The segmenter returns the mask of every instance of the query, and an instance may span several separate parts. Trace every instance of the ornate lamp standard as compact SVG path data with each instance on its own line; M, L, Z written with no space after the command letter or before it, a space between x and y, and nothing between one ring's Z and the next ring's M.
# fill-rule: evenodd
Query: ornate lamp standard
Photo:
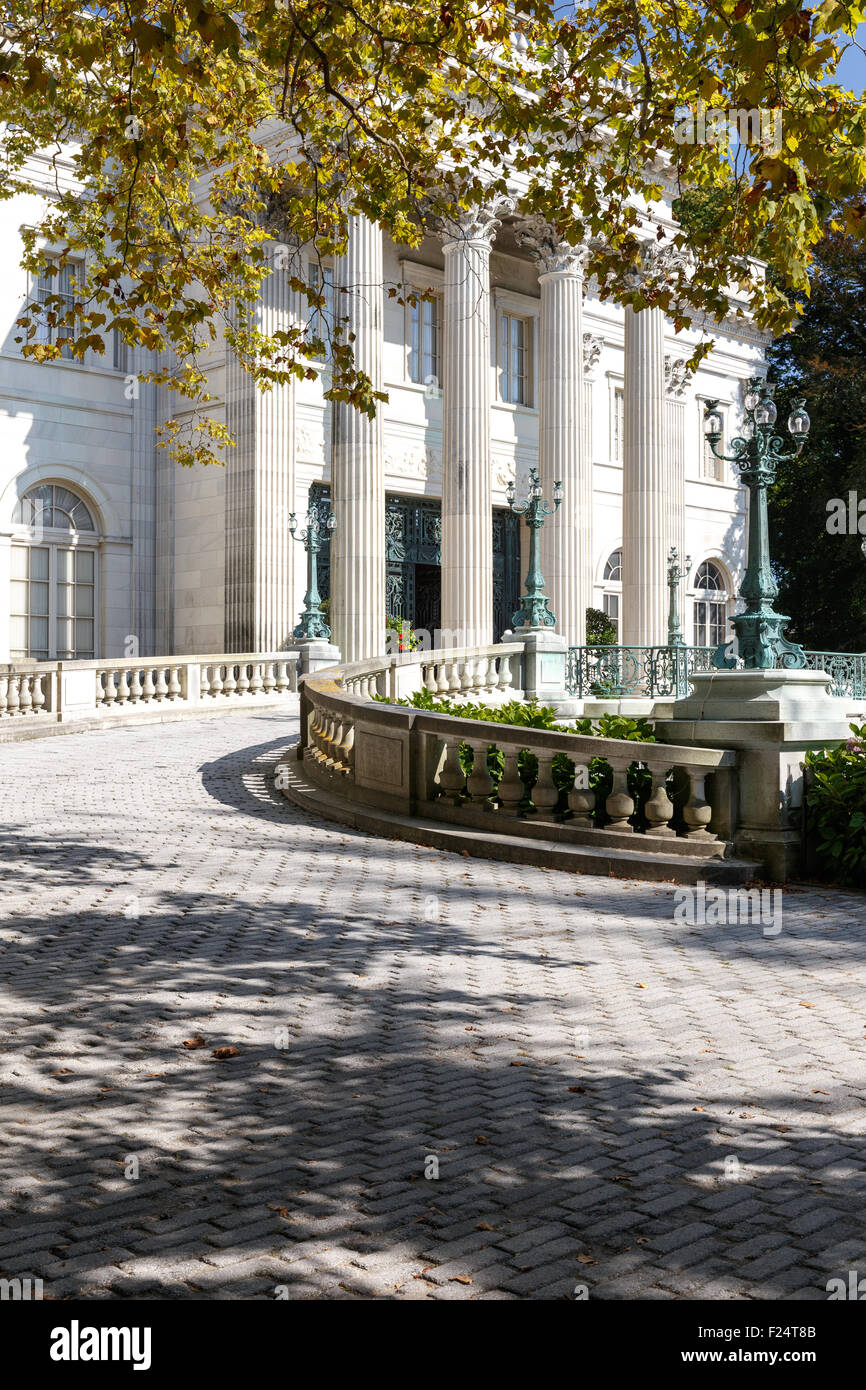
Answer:
M317 557L324 543L324 532L332 533L336 525L336 516L330 511L323 526L316 507L311 504L306 517L306 527L299 531L295 514L290 514L288 528L293 538L303 544L307 554L307 590L304 597L304 606L300 620L293 632L294 639L330 639L331 632L320 607L321 599L318 587L318 576Z
M510 510L516 515L525 515L527 525L530 529L529 565L525 583L526 591L521 601L521 607L513 614L512 621L514 628L523 632L554 627L556 619L549 609L539 558L539 546L540 532L547 516L557 511L563 498L562 484L558 481L554 483L553 504L543 499L543 490L536 467L531 467L529 471L529 493L525 503L515 504L515 483L510 481L507 488L507 499Z
M747 566L739 597L746 602L746 610L731 620L736 633L735 648L747 669L799 669L807 665L803 648L786 640L782 633L788 618L775 612L771 603L779 594L770 565L767 502L767 488L775 480L776 464L799 456L810 427L804 399L795 399L787 424L795 445L786 450L784 437L772 432L778 412L773 398L776 387L760 377L750 378L745 399L745 435L732 438L730 455L721 451L722 421L716 400L708 401L704 412L705 435L715 457L737 464L741 478L750 491L747 524ZM730 653L731 643L721 643L712 657L715 668L733 668L738 662Z
M680 621L678 609L678 588L680 581L688 575L691 564L691 556L686 556L682 566L680 567L677 547L671 547L669 554L667 570L669 593L668 635L667 642L669 646L684 646L684 640L680 625Z

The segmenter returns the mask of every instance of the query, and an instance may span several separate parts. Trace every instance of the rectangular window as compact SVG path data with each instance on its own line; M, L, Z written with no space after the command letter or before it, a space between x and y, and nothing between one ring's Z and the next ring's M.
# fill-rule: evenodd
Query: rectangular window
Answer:
M532 321L509 313L502 313L500 320L500 398L507 403L528 406L532 404L531 378L531 339Z
M716 481L725 481L725 462L714 455L709 443L704 434L704 416L705 402L699 400L699 421L703 450L701 472L703 478ZM723 432L722 439L717 446L721 449L725 448L727 432L727 410L721 405L719 411L723 424Z
M605 593L603 596L603 611L616 631L618 637L619 631L619 619L620 595L613 593Z
M614 392L611 428L611 459L622 464L624 457L624 389L617 387Z
M53 274L41 273L36 282L35 298L40 303L45 304L50 296L60 295L63 300L63 308L52 312L61 313L73 306L80 283L79 264L71 263L59 269ZM55 343L59 337L67 337L72 330L68 326L60 324L48 324L43 321L37 335L37 340L44 343ZM74 355L69 347L65 346L61 348L61 357L68 360L75 360Z
M326 362L332 359L332 340L335 324L335 298L333 268L312 261L308 265L307 283L317 294L321 294L324 302L322 307L310 306L307 323L308 332L323 343L323 351L319 354Z
M694 607L694 645L699 646L716 647L727 639L727 611L725 602L697 600Z
M431 300L419 300L410 306L411 313L410 318L411 328L409 362L410 378L413 382L438 388L441 380L440 357L441 313L441 300L439 296Z
M11 660L91 659L95 653L95 552L57 546L12 546L11 622Z
M116 330L113 333L113 359L112 363L114 370L126 374L128 371L128 345Z

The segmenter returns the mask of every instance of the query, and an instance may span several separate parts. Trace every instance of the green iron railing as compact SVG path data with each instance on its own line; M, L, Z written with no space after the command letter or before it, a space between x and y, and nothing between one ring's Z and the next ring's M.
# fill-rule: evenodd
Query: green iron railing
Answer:
M569 694L582 698L682 698L689 694L689 674L711 669L715 647L672 646L644 647L599 645L570 648L568 654L567 687ZM806 652L807 668L826 671L832 677L831 694L859 699L866 698L866 653Z

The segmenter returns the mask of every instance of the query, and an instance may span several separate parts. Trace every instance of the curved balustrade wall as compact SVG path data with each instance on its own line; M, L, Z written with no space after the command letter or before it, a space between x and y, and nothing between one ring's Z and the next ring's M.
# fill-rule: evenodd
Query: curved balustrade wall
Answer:
M499 830L504 834L542 834L555 824L559 833L581 843L615 843L618 847L656 844L658 853L725 856L735 825L735 754L725 750L614 740L455 717L388 702L422 689L494 702L515 693L520 647L503 646L452 652L416 653L325 670L305 678L301 693L302 734L298 753L310 781L347 801L398 813Z

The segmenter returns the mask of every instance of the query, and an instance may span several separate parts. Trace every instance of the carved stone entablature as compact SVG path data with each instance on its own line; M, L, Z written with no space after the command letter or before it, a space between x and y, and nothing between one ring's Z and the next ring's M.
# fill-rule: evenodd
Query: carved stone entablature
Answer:
M522 497L527 493L529 482L529 465L522 461L514 459L513 455L494 453L492 460L492 480L494 487L503 491L507 489L509 483L514 483L518 496Z
M388 475L423 480L441 478L442 468L441 454L428 446L395 444L389 447L385 456L385 470Z
M324 441L323 432L300 424L296 431L296 454L299 460L321 463L324 461Z
M590 249L586 244L573 245L559 238L553 228L539 215L524 220L516 232L516 240L534 255L539 263L541 273L563 273L582 274Z
M665 387L668 395L675 398L680 398L684 395L691 376L686 359L682 358L675 358L666 354L664 361Z
M598 364L604 344L604 337L587 332L583 332L583 363L584 375L587 376L594 371Z

